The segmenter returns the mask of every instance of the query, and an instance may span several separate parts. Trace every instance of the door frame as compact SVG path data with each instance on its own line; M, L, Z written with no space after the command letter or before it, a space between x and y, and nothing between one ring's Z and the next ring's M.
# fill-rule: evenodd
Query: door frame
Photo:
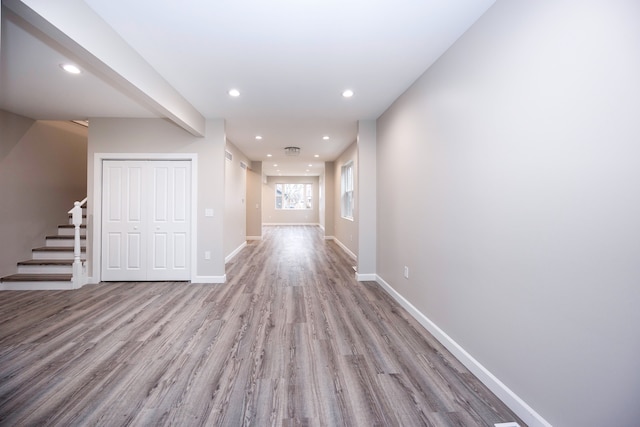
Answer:
M103 179L103 164L105 160L134 161L147 160L151 161L158 160L179 160L191 162L191 224L190 228L191 250L189 273L192 282L196 281L197 273L197 206L198 189L197 184L198 170L197 153L94 153L93 184L93 196L91 201L93 214L89 219L88 232L91 227L91 247L87 249L87 258L90 262L92 273L89 283L99 283L102 279L102 201Z

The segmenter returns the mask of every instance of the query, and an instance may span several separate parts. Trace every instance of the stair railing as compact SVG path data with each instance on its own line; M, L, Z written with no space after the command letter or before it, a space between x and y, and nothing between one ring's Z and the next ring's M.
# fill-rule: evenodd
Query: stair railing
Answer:
M82 206L86 204L87 200L87 196L81 201L75 201L74 206L68 213L72 215L72 223L74 227L74 255L72 279L73 287L77 289L84 285L86 281L86 269L84 264L81 259L81 243L80 230L83 220Z

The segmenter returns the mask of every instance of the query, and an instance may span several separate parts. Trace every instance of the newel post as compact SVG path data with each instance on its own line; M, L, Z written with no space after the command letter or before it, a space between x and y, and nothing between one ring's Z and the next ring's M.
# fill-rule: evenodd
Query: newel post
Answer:
M80 286L80 281L82 277L81 247L80 238L80 227L82 224L82 210L80 202L76 201L71 211L72 215L72 223L74 226L74 251L73 274L73 283L76 288Z

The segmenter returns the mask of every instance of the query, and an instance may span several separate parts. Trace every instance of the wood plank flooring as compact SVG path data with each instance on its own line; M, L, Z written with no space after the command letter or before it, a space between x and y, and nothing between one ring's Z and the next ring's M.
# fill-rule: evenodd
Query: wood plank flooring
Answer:
M335 243L324 241L317 227L298 226L290 227L266 227L264 240L251 242L227 267L228 283L212 285L181 283L103 283L72 291L0 292L0 425L23 426L59 425L214 426L492 426L496 422L521 421L512 413L374 282L355 282L351 261Z

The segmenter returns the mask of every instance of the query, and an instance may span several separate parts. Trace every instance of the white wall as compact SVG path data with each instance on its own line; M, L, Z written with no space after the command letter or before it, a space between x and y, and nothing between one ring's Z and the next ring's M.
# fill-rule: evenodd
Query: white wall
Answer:
M640 324L640 130L640 2L618 0L602 2L500 0L378 120L378 274L549 422L557 426L634 426L640 418L640 342L638 328ZM410 267L410 280L401 277L404 264Z
M334 234L334 238L350 252L357 257L358 253L358 220L359 216L358 203L359 194L358 189L358 172L357 143L353 142L334 162L333 193L335 202L333 206ZM341 217L341 170L343 166L352 161L354 165L354 193L355 203L353 220Z
M268 176L266 184L263 185L262 198L263 224L306 224L315 225L319 224L319 205L318 201L319 187L319 180L317 176L302 177L287 177L289 176L276 177ZM279 209L275 209L275 187L277 183L309 183L313 184L313 196L312 209L289 210Z
M31 259L31 248L44 246L46 235L55 234L57 225L68 223L68 210L72 208L74 201L83 199L86 194L87 171L86 167L87 145L87 132L86 128L67 122L34 121L25 117L0 110L0 242L0 277L16 273L17 269L16 262Z
M225 159L225 212L224 235L224 249L225 257L229 257L234 252L246 243L246 224L247 206L246 202L247 182L247 169L243 169L240 165L241 162L248 166L250 162L248 158L234 145L227 140L226 150L232 154L232 160Z
M224 186L225 182L225 137L223 120L207 120L205 137L195 137L167 121L160 119L138 119L92 118L90 122L89 135L88 164L89 222L88 233L99 248L99 223L93 223L94 214L100 207L101 200L95 200L96 189L101 185L94 180L94 162L97 153L123 153L196 154L198 163L197 186L198 192L195 206L197 214L196 251L196 274L199 281L216 281L224 279L224 235L223 231L225 210ZM95 279L99 272L99 258L94 257L93 249L89 249L88 256L91 261L89 274ZM213 209L213 217L205 217L205 209ZM211 260L204 259L205 251L211 252Z

